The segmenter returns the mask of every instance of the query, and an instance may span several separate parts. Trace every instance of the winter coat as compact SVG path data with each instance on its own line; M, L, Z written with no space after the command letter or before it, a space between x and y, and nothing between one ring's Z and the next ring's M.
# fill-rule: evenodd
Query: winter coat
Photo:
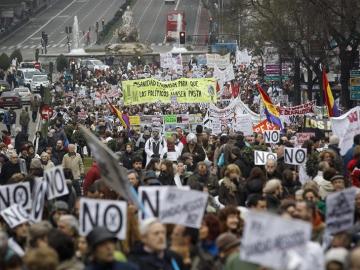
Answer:
M201 145L197 144L196 144L194 149L192 150L194 151L190 151L188 143L187 145L185 145L182 151L182 155L185 153L191 153L193 156L193 162L195 166L199 161L204 161L206 157L206 154L203 147Z
M19 122L21 126L26 126L28 125L30 121L30 117L28 112L24 111L22 111L20 115L20 117Z
M90 186L97 180L101 178L100 171L100 170L97 164L95 163L93 163L86 175L85 175L83 184L83 188L84 194L86 194Z
M142 270L133 264L122 262L115 262L103 264L93 262L86 266L85 270Z
M12 175L16 173L20 173L21 172L20 167L20 163L13 164L12 162L8 161L2 166L0 176L0 185L5 185Z
M121 162L125 168L129 170L132 169L132 161L134 157L134 153L133 152L129 153L126 151L125 151L122 156L121 158Z
M202 176L197 172L196 172L188 178L187 185L191 186L190 187L196 184L196 183L200 183L207 187L209 192L212 196L217 196L219 187L218 180L217 176L212 174L209 171L206 175Z
M162 258L158 258L157 254L149 253L145 251L143 245L136 245L133 250L128 257L128 260L138 266L140 270L173 270L172 264L172 260L177 263L179 269L183 269L183 265L182 260L179 255L169 250L165 250Z
M84 167L82 159L80 155L81 154L75 153L72 155L68 154L65 154L63 158L62 163L63 168L67 168L71 169L74 179L77 180L81 178L81 174L82 176L84 173Z
M28 135L25 133L20 132L16 135L15 140L15 148L18 154L20 152L21 148L25 142L26 143L28 140Z
M152 136L151 138L146 141L145 145L146 161L146 165L148 164L153 157L154 155L154 145L158 143L159 143L159 145L158 158L162 159L164 155L167 151L167 147L166 140L163 138L161 138L157 141L156 142Z
M221 182L219 190L219 202L225 206L229 205L233 205L237 206L241 205L244 206L245 204L245 194L238 183L236 183L228 178L229 177L225 177L219 182Z
M55 166L60 165L62 162L63 158L66 153L65 149L63 148L59 150L57 149L54 150L52 156L52 160Z

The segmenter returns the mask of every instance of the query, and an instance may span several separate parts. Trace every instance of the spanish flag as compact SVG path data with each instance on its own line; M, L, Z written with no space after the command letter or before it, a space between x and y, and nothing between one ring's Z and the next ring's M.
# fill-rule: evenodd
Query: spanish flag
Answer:
M331 117L336 117L340 116L340 113L335 103L333 95L331 90L330 85L328 81L325 69L323 69L322 74L323 86L325 102L328 110L328 116Z
M261 97L264 104L265 108L264 108L267 119L269 122L277 126L281 129L283 129L281 120L280 119L280 115L276 107L272 102L270 98L267 94L261 87L258 83L257 85L256 85Z
M121 125L125 128L130 128L130 125L129 118L126 114L126 117L122 112L112 105L107 97L106 98L107 102L108 100L109 106L113 114L117 116L117 117L120 121Z

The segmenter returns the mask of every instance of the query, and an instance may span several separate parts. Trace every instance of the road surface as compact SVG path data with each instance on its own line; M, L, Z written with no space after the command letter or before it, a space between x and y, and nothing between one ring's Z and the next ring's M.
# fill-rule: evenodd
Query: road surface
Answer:
M35 48L41 48L40 39L41 41L41 32L44 31L48 34L48 53L67 53L67 40L65 32L65 27L74 25L73 24L75 14L78 17L80 33L88 30L91 26L91 42L95 43L95 27L96 21L99 21L101 31L101 21L103 17L105 22L109 21L124 2L124 0L58 0L31 20L25 25L14 32L10 38L0 42L0 52L5 52L9 54L16 48L20 48L26 58L34 59Z

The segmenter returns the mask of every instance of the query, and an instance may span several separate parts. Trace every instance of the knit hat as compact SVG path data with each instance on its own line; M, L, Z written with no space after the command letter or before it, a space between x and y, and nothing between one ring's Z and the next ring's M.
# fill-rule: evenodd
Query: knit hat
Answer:
M92 251L93 250L94 250L96 246L104 242L109 240L116 241L116 238L114 234L109 231L104 227L95 227L86 237L87 243Z
M229 250L229 249L240 245L240 241L234 234L230 233L226 232L228 233L223 233L217 237L216 241L216 245L218 248L220 252L225 252Z
M59 200L60 201L56 201L53 206L53 209L54 211L58 210L69 211L69 207L67 203L63 201Z
M341 179L344 180L344 176L342 175L337 175L333 176L330 180L330 182L334 182L333 181Z

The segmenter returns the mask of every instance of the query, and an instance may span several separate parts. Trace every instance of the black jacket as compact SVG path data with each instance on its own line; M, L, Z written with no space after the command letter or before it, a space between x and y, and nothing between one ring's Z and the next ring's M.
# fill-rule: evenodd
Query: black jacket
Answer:
M20 163L15 164L11 163L13 162L7 161L3 166L1 170L0 177L0 185L4 185L8 183L7 182L11 177L13 174L22 172L21 171L20 168Z
M93 262L86 266L85 270L139 270L139 268L135 265L129 263L121 262L116 262L104 264L96 263L97 262Z
M146 252L143 247L143 245L136 245L134 249L130 254L128 258L129 261L135 264L139 267L139 270L175 270L172 266L172 260L177 263L179 269L183 269L182 261L180 256L173 252L169 250L165 250L163 258L159 258L156 254Z
M132 162L134 155L134 153L133 152L129 153L126 151L122 154L121 161L124 167L129 170L132 169Z

